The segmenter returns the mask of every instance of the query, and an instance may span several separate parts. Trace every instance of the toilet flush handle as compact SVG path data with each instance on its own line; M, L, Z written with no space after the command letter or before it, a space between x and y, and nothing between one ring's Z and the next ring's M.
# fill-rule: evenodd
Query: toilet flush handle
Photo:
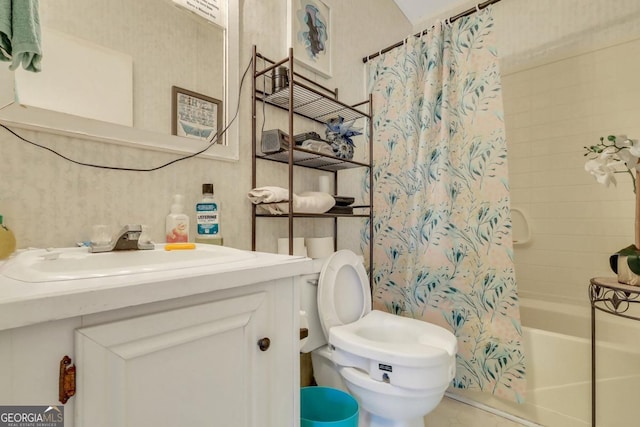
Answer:
M271 342L269 338L267 337L261 338L263 339L258 340L258 346L261 351L265 351L269 349Z

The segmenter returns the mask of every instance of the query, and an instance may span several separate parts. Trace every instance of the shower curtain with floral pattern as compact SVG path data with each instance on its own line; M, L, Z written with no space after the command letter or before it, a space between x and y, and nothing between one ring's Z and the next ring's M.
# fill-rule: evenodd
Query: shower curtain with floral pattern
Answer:
M497 396L519 402L524 401L525 369L513 259L506 149L500 77L494 39L491 9L452 22L439 24L420 38L410 36L405 44L369 62L369 87L373 97L374 239L372 243L366 226L363 236L364 254L368 253L368 244L374 244L373 308L438 324L452 331L458 338L457 367L453 387L487 391Z

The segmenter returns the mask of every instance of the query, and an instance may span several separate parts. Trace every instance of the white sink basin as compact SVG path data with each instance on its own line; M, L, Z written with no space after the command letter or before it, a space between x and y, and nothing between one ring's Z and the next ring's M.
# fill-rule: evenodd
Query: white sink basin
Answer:
M28 250L19 254L0 267L0 275L25 282L49 282L115 276L190 268L242 261L257 257L255 253L212 245L196 245L196 249L166 251L163 244L158 244L155 250L120 251L93 253L88 252L88 248L65 248Z

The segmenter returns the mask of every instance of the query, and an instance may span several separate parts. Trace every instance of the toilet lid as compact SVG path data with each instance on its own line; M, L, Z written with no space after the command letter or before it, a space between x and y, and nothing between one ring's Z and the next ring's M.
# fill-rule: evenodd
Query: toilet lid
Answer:
M369 281L361 258L351 251L347 250L340 250L331 255L321 269L318 285L318 308L321 326L328 341L329 331L332 327L353 323L367 314L371 311L371 303Z

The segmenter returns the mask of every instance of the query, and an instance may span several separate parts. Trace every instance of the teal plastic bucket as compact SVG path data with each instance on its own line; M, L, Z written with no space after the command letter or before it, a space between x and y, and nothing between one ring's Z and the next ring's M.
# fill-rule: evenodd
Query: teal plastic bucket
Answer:
M359 410L357 401L352 396L347 393L337 389L326 387L313 386L309 387L305 387L301 389L301 427L358 427L358 416Z

